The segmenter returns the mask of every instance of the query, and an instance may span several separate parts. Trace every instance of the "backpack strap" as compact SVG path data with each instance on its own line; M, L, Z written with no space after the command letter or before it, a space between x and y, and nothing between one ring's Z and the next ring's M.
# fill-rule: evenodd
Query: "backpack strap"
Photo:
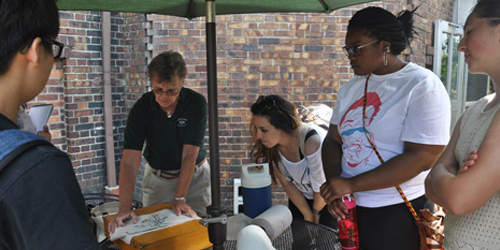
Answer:
M313 129L314 130L309 130L310 126L308 124L302 123L303 126L301 128L300 135L299 152L301 155L301 160L303 155L304 157L305 155L305 141L310 137L318 133Z
M24 131L16 129L10 129L6 130L0 131L0 172L14 160L18 156L29 149L35 146L42 145L52 145L51 143L41 137L29 132Z

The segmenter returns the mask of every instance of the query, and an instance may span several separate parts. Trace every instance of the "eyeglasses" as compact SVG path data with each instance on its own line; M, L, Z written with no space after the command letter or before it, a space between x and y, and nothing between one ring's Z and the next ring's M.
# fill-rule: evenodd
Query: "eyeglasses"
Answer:
M343 49L346 54L347 57L351 56L355 57L360 56L361 52L361 49L365 47L373 44L379 42L379 40L377 40L360 46L354 47L348 46L344 46Z
M164 91L162 89L154 88L151 90L157 95L162 95L164 93L168 96L172 97L177 95L180 91L181 90L173 90L171 89Z
M44 42L47 44L52 46L52 50L54 59L58 58L61 56L64 46L65 45L61 43L51 39L46 38L42 38L42 42ZM24 46L20 51L20 53L24 55L28 52L29 48L32 44L34 40L33 38L26 46Z

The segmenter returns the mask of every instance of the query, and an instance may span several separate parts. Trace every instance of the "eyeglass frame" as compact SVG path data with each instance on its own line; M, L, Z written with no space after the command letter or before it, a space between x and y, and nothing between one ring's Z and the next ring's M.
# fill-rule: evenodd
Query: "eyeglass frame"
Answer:
M180 89L176 90L169 89L165 91L164 91L161 89L156 88L152 88L153 93L159 96L163 95L161 94L166 94L168 98L169 97L173 97L177 96L180 92L182 88L182 86Z
M380 40L374 40L376 41L369 42L369 43L358 46L346 46L342 47L342 48L348 58L351 54L351 56L356 57L361 55L361 49L370 45L380 42ZM351 50L352 52L352 53L348 51ZM356 53L356 54L354 53L355 51Z
M52 51L54 58L55 59L60 58L61 55L64 47L65 46L64 44L51 39L45 38L41 38L42 42L44 42L51 46L52 46ZM33 38L30 42L23 47L20 51L21 54L24 55L28 52L30 46L31 46L33 42L36 38ZM54 52L54 45L58 46L59 48L57 55L54 55L53 50Z

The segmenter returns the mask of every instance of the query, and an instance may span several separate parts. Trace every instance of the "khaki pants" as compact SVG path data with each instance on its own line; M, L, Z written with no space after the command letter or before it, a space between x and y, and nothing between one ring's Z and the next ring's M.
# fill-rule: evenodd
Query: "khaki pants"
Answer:
M161 203L168 203L173 204L173 201L179 178L171 179L166 179L158 176L152 173L152 167L147 163L142 183L143 197L143 203L145 207ZM211 192L210 171L210 167L208 161L205 161L201 166L196 167L186 196L186 203L196 212L198 216L203 217L207 215L206 209L211 203Z

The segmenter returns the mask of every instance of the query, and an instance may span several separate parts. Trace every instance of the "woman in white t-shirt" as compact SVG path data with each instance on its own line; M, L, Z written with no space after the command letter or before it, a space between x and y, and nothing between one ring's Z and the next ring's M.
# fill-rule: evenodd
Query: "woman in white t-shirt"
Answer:
M327 131L315 125L301 123L296 106L277 95L259 96L259 99L251 106L252 120L250 128L253 144L251 151L251 157L256 162L268 162L270 166L270 172L274 182L278 179L282 185L289 199L289 207L294 218L299 218L328 226L337 229L337 221L329 214L324 201L319 193L320 187L325 181L321 156L321 146Z
M479 0L466 22L464 28L464 35L457 48L463 52L470 72L474 74L487 74L491 79L496 93L487 96L481 99L467 109L456 124L450 142L426 179L426 195L433 201L447 209L445 221L445 239L443 247L447 250L469 249L496 250L500 249L500 166L498 162L500 134L500 77L498 64L500 60L500 0Z
M340 199L343 195L353 194L356 199L360 245L363 250L380 249L396 249L415 250L419 249L419 238L415 220L395 186L399 185L415 210L422 208L427 201L425 195L424 180L429 170L449 140L450 110L449 98L441 81L432 72L413 63L403 61L398 56L409 44L413 35L413 11L403 11L397 17L385 10L377 7L369 7L357 12L349 22L344 48L356 76L340 88L328 132L322 150L324 168L327 179L320 192L329 206L329 211L334 217L341 218L346 210Z

